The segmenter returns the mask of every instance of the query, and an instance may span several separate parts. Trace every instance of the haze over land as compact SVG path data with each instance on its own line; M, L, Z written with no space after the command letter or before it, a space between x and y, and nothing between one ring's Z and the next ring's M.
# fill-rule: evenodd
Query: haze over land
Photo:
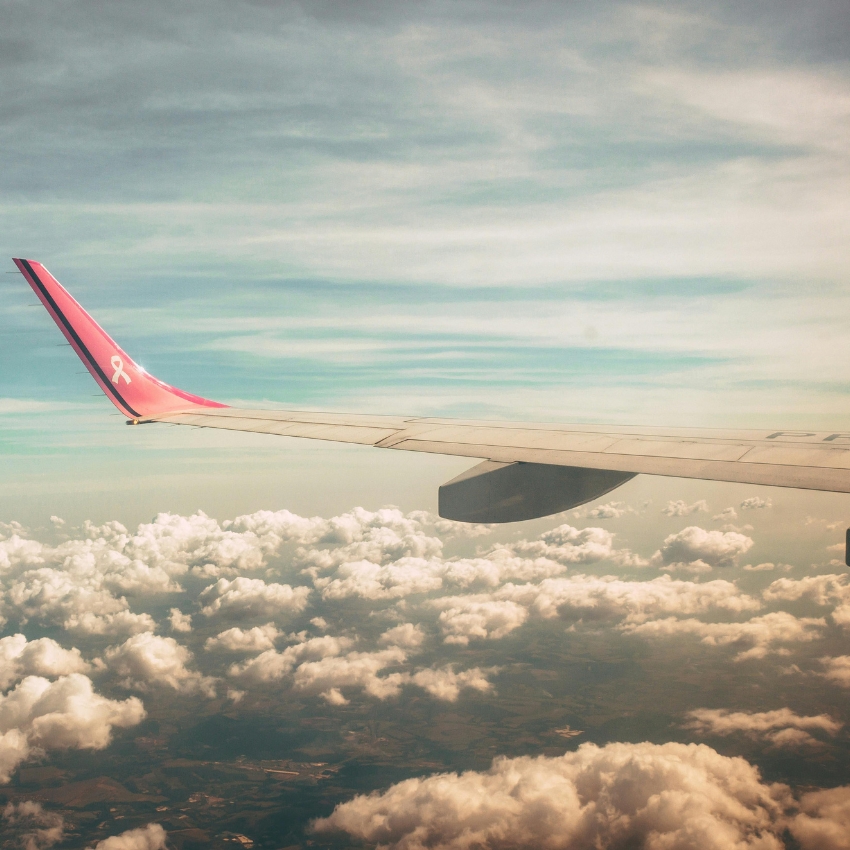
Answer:
M4 838L32 847L248 846L551 847L846 848L850 811L847 781L850 594L842 547L850 506L846 496L639 477L599 502L554 518L500 528L458 526L435 518L437 486L471 465L468 461L191 429L123 427L18 276L4 275L0 315L0 768ZM0 254L38 258L151 374L191 391L234 404L503 419L849 430L850 97L846 3L654 4L20 3L3 1L0 40Z

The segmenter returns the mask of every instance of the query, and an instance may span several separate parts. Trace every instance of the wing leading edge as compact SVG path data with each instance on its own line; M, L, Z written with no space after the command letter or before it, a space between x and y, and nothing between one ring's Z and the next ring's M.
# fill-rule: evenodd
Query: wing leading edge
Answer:
M380 448L470 457L486 462L441 488L441 515L472 521L504 522L546 515L592 500L639 474L647 474L850 493L850 432L716 430L490 422L443 419L235 408L187 393L155 379L132 361L40 263L16 258L15 263L102 390L133 425L160 422L361 444Z

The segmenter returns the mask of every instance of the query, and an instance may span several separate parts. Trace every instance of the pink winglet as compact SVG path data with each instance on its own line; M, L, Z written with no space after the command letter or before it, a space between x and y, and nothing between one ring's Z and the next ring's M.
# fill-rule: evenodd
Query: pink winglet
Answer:
M162 382L147 373L124 352L41 264L35 261L15 258L15 263L90 373L113 404L124 414L133 420L176 411L204 407L222 408L227 406L180 390Z

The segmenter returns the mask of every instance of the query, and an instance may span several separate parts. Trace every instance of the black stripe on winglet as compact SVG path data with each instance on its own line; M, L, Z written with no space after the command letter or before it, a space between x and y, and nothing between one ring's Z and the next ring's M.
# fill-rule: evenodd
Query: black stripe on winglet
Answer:
M84 356L87 363L99 376L108 390L117 400L134 418L141 415L132 408L112 385L107 376L91 354L89 350L35 272L27 259L20 259L21 263L26 269L30 277L60 320L67 333L71 336Z

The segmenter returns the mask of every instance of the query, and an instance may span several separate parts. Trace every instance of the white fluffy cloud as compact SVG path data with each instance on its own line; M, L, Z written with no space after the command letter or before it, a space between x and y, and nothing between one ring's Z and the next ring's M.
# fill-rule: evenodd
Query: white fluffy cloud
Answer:
M381 699L397 696L407 677L401 671L379 676L386 668L402 664L407 658L405 651L398 647L389 647L375 652L363 652L353 651L343 655L329 655L315 661L304 661L294 671L294 689L318 694L331 704L344 704L348 702L340 688L357 688L374 697Z
M666 575L647 581L626 581L613 576L591 576L579 574L565 578L547 579L538 584L506 585L491 595L497 599L508 599L524 605L540 616L553 618L561 610L585 611L636 622L655 616L674 613L683 614L703 613L714 610L737 612L757 610L762 606L759 601L740 591L735 583L724 580L701 582L675 580Z
M34 620L93 635L132 634L156 628L149 614L132 614L126 596L137 598L181 591L180 579L188 573L220 578L265 568L285 544L299 545L296 562L319 569L360 559L382 564L408 557L427 558L441 554L442 541L426 528L429 520L426 514L406 516L395 508L372 512L360 508L330 519L300 517L287 511L261 511L221 523L200 512L190 516L162 513L132 532L116 521L97 526L89 522L56 547L27 538L20 524L7 524L0 543L0 571L4 576L2 614L22 624ZM184 630L189 623L183 618L171 621L174 631ZM298 602L307 590L295 589Z
M87 749L102 749L110 743L113 727L129 727L137 724L146 716L141 702L134 697L122 701L110 700L94 692L90 678L78 673L73 673L51 682L40 676L27 676L10 692L0 697L0 781L8 782L11 773L19 763L28 757L33 748L50 749L82 748Z
M84 673L90 671L90 665L83 659L79 650L75 648L67 650L50 638L42 638L28 642L24 635L17 634L0 639L0 690L6 690L11 684L27 675L39 675L53 677L75 673Z
M82 612L73 615L66 620L65 627L70 630L85 635L92 635L115 636L138 634L144 632L153 632L156 628L156 624L152 616L146 613L134 613L128 610L121 610L115 613L99 615L88 612Z
M467 644L471 638L500 639L523 624L528 619L528 608L509 600L479 599L471 596L459 597L435 600L434 606L440 609L439 622L446 643Z
M230 652L260 652L273 648L275 640L282 634L272 622L263 626L259 626L244 630L238 627L234 627L224 631L213 637L208 638L205 644L205 649L209 651L222 650Z
M581 530L565 524L546 532L536 541L522 541L507 547L518 554L533 557L545 557L565 565L593 563L611 557L614 553L614 535L605 529L594 527L589 527Z
M298 664L306 660L315 660L330 656L337 656L351 647L353 641L345 637L326 636L307 639L304 635L299 642L288 647L281 651L270 649L241 664L235 664L230 667L229 674L235 677L240 677L249 682L265 683L278 681L289 675Z
M180 609L175 607L170 609L169 618L170 627L172 631L180 633L187 633L192 631L192 616L184 613Z
M725 567L733 565L738 557L748 551L753 546L753 540L746 535L733 531L706 530L696 526L690 526L677 533L669 535L665 540L661 548L653 557L652 562L667 567L672 565L701 563L713 567Z
M592 507L588 506L579 509L573 512L573 516L580 518L607 519L615 519L631 513L636 513L636 511L625 503L621 501L614 501Z
M735 583L724 580L701 582L674 580L667 574L648 581L626 581L613 576L592 576L580 574L568 577L546 579L541 582L517 585L509 583L491 592L433 599L427 605L439 611L438 622L447 643L467 644L471 638L501 638L522 625L531 614L549 619L568 612L582 616L606 617L634 624L668 614L702 614L712 611L744 612L757 610L762 606L758 600L740 591Z
M675 501L669 501L666 506L662 508L661 513L669 517L677 517L688 516L698 512L708 512L709 508L706 500L700 500L689 505L680 499Z
M738 515L734 507L731 506L724 509L719 513L713 516L713 521L730 522L737 519Z
M771 600L794 601L805 598L823 606L839 601L850 600L850 587L848 574L829 574L823 575L806 576L798 580L787 578L777 579L763 592L764 599Z
M167 846L167 833L160 824L150 823L144 827L128 830L116 836L112 836L99 842L94 846L94 850L164 850Z
M744 499L740 504L740 508L744 510L754 510L772 508L772 500L768 499L765 499L755 496Z
M321 592L323 599L343 599L351 597L358 597L375 600L400 598L408 595L436 590L442 586L442 574L445 568L441 562L431 562L421 558L406 558L384 565L365 560L343 563L335 571L331 577L315 578L315 585Z
M736 712L723 709L697 709L689 712L687 727L701 734L725 736L737 733L742 733L754 739L764 740L777 747L818 745L818 741L810 733L814 731L833 736L839 732L843 724L824 714L812 716L801 716L787 708L765 712Z
M780 850L784 788L763 784L756 768L739 758L728 758L703 745L614 743L601 747L589 743L559 758L497 758L488 771L438 775L400 782L384 792L357 797L338 806L328 818L315 821L317 832L343 831L360 840L403 850L469 850L474 847L509 848L615 848L640 847L676 850Z
M192 653L173 638L157 636L149 633L143 633L130 638L121 645L108 648L105 653L105 660L110 670L121 679L126 687L146 689L154 685L165 685L183 693L201 692L208 696L215 696L215 680L188 669L186 665L192 658Z
M324 599L342 599L356 597L376 600L401 598L436 591L448 585L469 588L473 586L495 587L508 580L531 581L562 574L570 565L596 563L607 559L624 566L639 566L647 563L627 550L616 550L612 533L600 528L577 529L565 524L545 533L536 540L494 545L474 558L441 558L435 547L429 558L406 553L394 560L358 559L342 560L338 553L324 552L325 561L308 569Z
M496 668L483 669L476 667L457 673L451 665L439 669L427 668L419 670L410 677L410 682L414 685L422 688L436 698L446 701L452 702L456 701L462 689L468 688L481 692L488 692L492 690L492 684L486 676L498 672Z
M421 646L426 637L425 633L419 625L415 625L411 623L403 623L384 632L379 639L379 643L398 646L410 650L416 649Z
M389 645L374 652L353 650L353 641L348 638L327 636L308 638L302 633L299 641L281 651L270 649L240 664L232 664L229 674L249 684L278 682L289 677L295 690L318 695L332 705L343 705L349 701L342 690L358 690L381 700L398 696L403 686L410 685L422 688L438 699L455 701L463 688L486 692L493 688L487 677L496 670L475 668L458 672L450 665L440 668L422 668L414 673L400 669L387 673L388 669L404 665L411 651L419 648L424 635L418 627L408 623L389 629L378 641L387 645L394 640L406 645Z
M40 803L28 800L17 803L8 803L2 811L2 817L7 828L11 827L20 846L26 850L44 850L63 840L64 834L64 821L62 816L55 812L45 811Z
M619 627L625 632L652 638L692 635L700 638L702 643L713 646L732 646L740 649L734 660L759 659L771 653L787 654L788 650L780 646L784 644L815 641L821 637L827 622L821 618L797 618L785 612L774 612L745 622L735 623L708 623L693 619L678 619L673 617L641 623L626 623Z
M813 791L802 796L799 805L800 811L789 823L790 831L803 850L850 850L850 786Z
M850 655L842 655L844 656L828 657L822 658L821 661L824 667L823 677L832 682L841 686L850 688Z
M443 543L440 539L427 532L423 526L421 511L415 519L394 508L385 508L373 513L359 507L350 513L329 521L329 528L315 542L334 545L299 549L296 556L296 563L313 571L330 569L348 563L364 561L379 565L395 562L408 558L425 560L442 554Z
M201 594L201 599L207 603L202 610L206 616L218 615L256 617L295 613L302 611L306 606L310 588L303 586L293 588L289 584L267 583L260 579L238 577L231 581L223 578L205 589Z
M839 625L850 628L850 577L846 574L827 574L829 575L806 576L799 580L784 578L775 581L762 593L765 599L771 601L795 601L801 599L807 599L821 606L833 605L832 618Z

